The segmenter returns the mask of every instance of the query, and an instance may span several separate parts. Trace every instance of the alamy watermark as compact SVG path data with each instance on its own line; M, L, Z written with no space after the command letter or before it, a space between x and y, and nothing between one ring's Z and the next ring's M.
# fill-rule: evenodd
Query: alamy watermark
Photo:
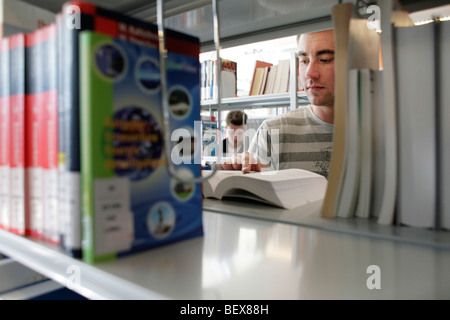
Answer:
M66 270L67 275L68 273L67 282L67 288L71 290L76 290L81 284L81 271L79 266L75 265L69 265Z
M381 25L380 21L381 17L381 10L379 6L375 5L371 5L366 8L366 14L371 14L368 18L366 23L368 28L373 30L380 31L381 29Z
M65 21L66 23L66 27L71 30L74 29L81 29L81 11L79 7L75 5L72 5L68 6L65 13L66 13L66 17Z
M366 279L366 285L369 290L380 289L381 289L381 270L379 266L377 265L371 265L367 267L366 272L366 273L371 275Z

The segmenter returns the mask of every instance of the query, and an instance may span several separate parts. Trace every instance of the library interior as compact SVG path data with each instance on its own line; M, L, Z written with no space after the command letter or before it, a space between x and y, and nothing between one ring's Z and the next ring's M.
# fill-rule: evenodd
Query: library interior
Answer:
M450 300L450 79L450 2L446 0L141 0L110 1L88 0L0 0L0 300ZM267 310L255 305L249 311L257 314ZM184 314L190 310L182 308L176 312Z

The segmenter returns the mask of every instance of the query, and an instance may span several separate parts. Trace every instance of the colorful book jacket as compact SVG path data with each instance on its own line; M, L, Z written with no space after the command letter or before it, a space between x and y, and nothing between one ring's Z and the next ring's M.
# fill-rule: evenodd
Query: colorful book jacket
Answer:
M58 198L58 108L57 66L57 31L56 24L53 23L42 28L37 31L42 33L42 54L40 62L43 68L41 97L42 111L41 127L43 127L41 151L42 155L43 181L44 219L44 237L47 241L58 244L60 241L58 221L59 217Z
M10 224L9 210L10 202L10 127L9 88L9 38L4 38L0 40L0 182L0 228L7 230L9 230Z
M25 208L25 174L24 176L25 156L24 132L25 124L25 70L25 35L20 33L9 37L10 71L10 172L10 190L11 194L10 209L10 231L21 235L25 234L27 218Z
M62 53L63 65L65 69L63 73L62 84L63 103L61 107L66 116L66 120L63 126L64 131L60 137L65 139L65 155L61 157L66 162L59 165L66 167L65 185L69 187L67 191L67 196L64 200L66 208L67 222L66 234L62 237L64 241L63 245L68 253L76 256L80 253L81 243L80 223L81 213L80 201L81 197L80 174L81 167L80 162L80 143L79 139L80 133L79 108L79 65L80 61L78 55L79 51L78 34L84 30L91 30L102 34L111 36L135 43L157 48L158 44L157 26L134 18L81 1L71 1L64 4L62 9L63 17ZM197 38L182 34L168 29L166 33L166 48L169 52L185 54L199 59L199 42Z
M25 81L25 89L26 93L24 110L25 122L24 132L25 140L25 210L27 214L28 220L27 234L36 238L44 238L44 205L43 192L44 188L43 179L43 166L44 162L43 155L43 116L44 112L41 94L43 90L43 71L42 58L43 54L42 49L42 32L38 30L29 33L25 35L26 52L25 61L26 70Z
M117 258L121 256L194 237L203 235L202 222L201 188L199 184L186 183L171 177L168 171L166 153L164 149L164 134L158 49L133 43L86 30L80 36L81 131L83 223L83 259L90 263ZM200 120L199 62L197 58L168 51L167 62L167 73L171 131L176 135L176 129L180 129L179 135L188 145L181 153L175 152L169 161L178 162L180 154L183 161L175 166L177 174L186 178L200 176L200 165L194 163L195 152L187 152L193 140L185 140L189 135L194 139L194 122ZM173 149L179 141L175 137Z

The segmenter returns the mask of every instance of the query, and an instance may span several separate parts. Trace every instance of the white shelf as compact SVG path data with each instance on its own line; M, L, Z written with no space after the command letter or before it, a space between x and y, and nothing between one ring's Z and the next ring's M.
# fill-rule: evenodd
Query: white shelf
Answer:
M438 249L401 242L341 232L335 232L323 227L315 228L254 218L204 211L204 236L154 249L113 261L89 265L67 256L56 248L0 230L0 251L9 255L15 260L66 286L71 283L67 268L76 266L80 272L80 284L71 289L91 299L147 299L214 300L319 299L450 299L450 250ZM381 272L381 290L369 290L366 285L369 275L366 270L370 265L379 265ZM296 213L307 217L314 213L311 207L305 211ZM281 214L265 206L267 216Z
M250 96L230 98L223 98L221 101L221 106L222 110L239 109L244 107L247 108L273 107L286 106L290 106L290 93L282 93L280 94L271 94ZM205 100L201 101L201 108L204 110L217 110L217 99L212 99L210 100ZM309 104L305 92L297 92L298 102L299 105L304 105Z
M15 261L69 288L90 299L165 299L165 297L103 271L90 265L86 264L79 260L71 258L61 251L57 246L53 246L40 241L36 241L7 232L0 229L0 251ZM76 280L74 270L79 271L80 283L78 284Z

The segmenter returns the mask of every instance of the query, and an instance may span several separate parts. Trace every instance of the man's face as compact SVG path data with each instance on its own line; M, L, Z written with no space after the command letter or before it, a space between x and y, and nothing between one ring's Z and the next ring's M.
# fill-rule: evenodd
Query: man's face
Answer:
M243 129L243 125L235 125L231 123L229 123L227 127L227 138L229 142L230 143L237 148L241 143L243 139L244 133Z
M299 51L299 80L311 104L318 106L334 106L334 39L333 30L300 35L298 47Z

